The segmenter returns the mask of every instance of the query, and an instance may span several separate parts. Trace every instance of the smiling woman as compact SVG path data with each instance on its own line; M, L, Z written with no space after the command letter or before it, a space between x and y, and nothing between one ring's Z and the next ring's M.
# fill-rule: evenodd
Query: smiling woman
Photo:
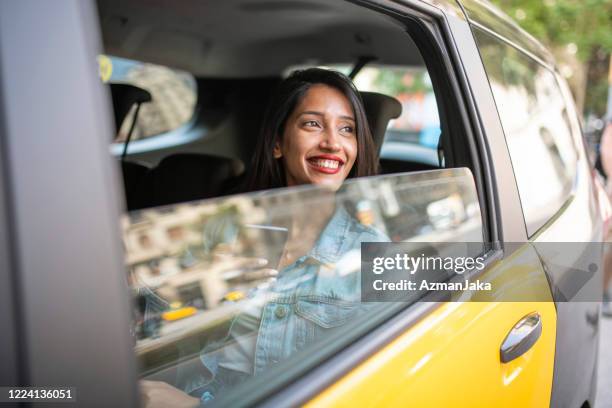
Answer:
M344 95L335 89L323 84L316 84L309 89L302 100L288 119L281 139L276 143L273 151L275 159L282 159L285 170L286 180L288 186L310 183L314 184L340 182L346 178L355 161L357 152L357 141L355 135L355 122L350 104Z
M263 130L257 145L248 186L249 190L258 190L306 184L321 184L339 186L346 178L368 176L376 174L376 157L370 130L361 98L351 80L339 72L317 68L296 71L281 83L273 96L263 121Z

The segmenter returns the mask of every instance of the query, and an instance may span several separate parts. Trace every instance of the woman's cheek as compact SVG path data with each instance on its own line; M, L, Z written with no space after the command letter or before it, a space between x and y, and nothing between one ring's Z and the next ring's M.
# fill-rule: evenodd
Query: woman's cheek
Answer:
M357 144L356 139L352 139L351 143L349 144L349 148L347 151L347 155L350 159L351 165L349 169L349 171L351 170L354 165L356 161L357 155Z

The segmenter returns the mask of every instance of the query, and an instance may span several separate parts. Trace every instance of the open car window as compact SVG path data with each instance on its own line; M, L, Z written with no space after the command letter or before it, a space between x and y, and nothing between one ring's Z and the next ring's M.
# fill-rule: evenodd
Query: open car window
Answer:
M275 374L288 364L298 376L363 336L368 329L427 295L430 289L421 287L398 302L384 302L362 287L362 243L412 242L416 256L479 255L485 251L483 222L476 189L464 126L454 106L457 102L444 71L431 69L421 53L424 41L407 34L406 21L348 2L277 2L271 11L267 2L242 3L235 0L208 4L197 20L197 32L206 31L206 42L193 42L184 34L173 39L183 46L165 50L167 28L155 26L155 20L135 19L150 30L138 49L124 46L130 43L129 29L116 30L116 15L132 13L118 2L99 1L107 53L138 61L139 55L193 73L200 97L188 132L190 141L149 151L128 149L121 162L128 211L122 220L128 279L133 297L133 329L141 379L161 381L203 402L228 398L263 380L263 389L293 378ZM363 67L354 79L371 132L372 173L379 167L381 176L347 178L337 192L310 184L245 193L244 183L253 173L253 158L266 110L277 86L292 68L327 67L349 74L364 56L376 55L376 61ZM430 280L443 283L457 276L443 269ZM184 21L184 15L168 7L168 24Z
M181 390L204 401L229 395L239 387L286 364L313 362L308 352L321 347L333 336L340 336L334 347L339 347L368 323L383 317L390 304L363 302L360 249L363 242L432 242L425 247L416 245L414 256L466 253L477 255L483 251L482 222L472 176L468 169L450 169L439 171L348 180L338 192L312 186L255 193L135 212L123 219L128 275L134 297L134 331L142 378L164 381ZM401 295L402 307L407 307L427 294L425 289ZM454 273L436 275L438 281L447 281ZM460 242L475 242L469 249Z

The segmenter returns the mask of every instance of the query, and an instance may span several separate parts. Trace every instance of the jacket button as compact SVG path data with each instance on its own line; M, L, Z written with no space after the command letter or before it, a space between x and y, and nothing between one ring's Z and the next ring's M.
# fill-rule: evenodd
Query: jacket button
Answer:
M283 306L277 306L274 312L275 316L279 319L281 319L285 317L287 313L286 308Z

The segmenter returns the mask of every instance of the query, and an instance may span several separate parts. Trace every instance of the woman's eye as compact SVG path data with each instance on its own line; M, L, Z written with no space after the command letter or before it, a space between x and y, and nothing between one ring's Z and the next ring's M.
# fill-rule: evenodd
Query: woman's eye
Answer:
M315 121L306 121L304 124L305 126L310 127L317 127L318 125L319 124Z
M351 126L346 126L341 129L341 130L346 133L354 133L354 128Z

